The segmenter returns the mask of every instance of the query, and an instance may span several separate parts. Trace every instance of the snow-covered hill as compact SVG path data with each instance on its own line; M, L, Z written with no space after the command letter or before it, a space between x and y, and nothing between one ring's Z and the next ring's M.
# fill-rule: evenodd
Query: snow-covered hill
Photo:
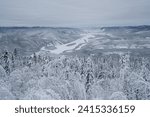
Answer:
M80 35L82 31L80 29L72 28L43 28L37 27L29 28L23 27L13 28L9 27L7 28L0 28L0 53L5 50L12 51L13 51L16 47L19 52L20 55L30 55L36 52L40 51L41 48L47 46L52 48L56 46L58 44L63 44L68 43L77 39L78 38L80 38Z
M139 26L135 27L115 27L93 28L86 28L82 29L72 28L41 28L43 27L27 28L23 27L19 28L0 28L0 52L4 51L5 50L11 51L15 49L16 47L19 51L20 55L30 55L34 53L35 52L41 52L39 51L46 52L50 52L54 54L70 53L75 52L79 52L89 50L87 51L92 51L96 52L97 50L102 51L125 51L150 49L150 26Z
M127 28L114 28L114 31L111 27L110 29L108 28L84 29L80 34L80 38L76 38L76 39L71 41L67 43L59 43L59 41L55 44L53 48L48 47L50 46L42 47L41 51L43 51L50 52L55 54L70 53L70 54L73 52L79 53L82 51L87 50L96 52L98 50L102 52L105 51L111 52L115 52L117 51L118 53L126 51L141 51L146 49L150 49L150 29L145 29L145 30L140 28L139 30L135 28L129 28L125 27Z
M82 38L80 38L76 40L69 43L63 44L56 44L55 49L52 50L48 49L47 49L44 47L40 50L44 51L48 51L55 54L59 54L65 52L72 52L74 50L79 50L80 49L88 43L91 38L94 38L94 35L90 33L86 33L88 34L82 34Z

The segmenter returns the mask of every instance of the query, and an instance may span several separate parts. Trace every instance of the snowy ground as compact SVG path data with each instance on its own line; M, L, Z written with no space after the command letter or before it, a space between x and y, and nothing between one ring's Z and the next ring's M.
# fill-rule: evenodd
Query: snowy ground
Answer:
M58 54L65 52L70 52L75 49L76 50L77 50L81 49L85 44L86 46L86 42L87 44L90 38L94 38L95 37L92 33L88 33L86 34L82 34L83 37L69 43L65 44L60 44L62 45L58 44L55 46L57 48L53 50L49 50L44 47L40 50L45 51L50 51L51 53Z
M46 46L41 48L41 51L46 52L44 51L49 52L55 54L60 54L64 52L72 52L77 51L83 49L89 49L89 46L93 48L94 49L99 49L103 50L107 49L111 50L113 49L117 50L128 49L139 49L150 48L150 41L148 37L146 38L136 39L136 37L134 38L124 38L124 37L109 33L102 30L94 30L90 31L86 30L85 32L80 34L81 36L81 38L79 38L73 41L64 44L59 42L55 44L53 48L49 48L50 43Z

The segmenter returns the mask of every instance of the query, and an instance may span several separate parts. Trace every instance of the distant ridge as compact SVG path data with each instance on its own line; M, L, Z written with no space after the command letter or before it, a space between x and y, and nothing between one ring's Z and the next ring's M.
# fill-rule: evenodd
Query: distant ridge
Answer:
M23 28L56 28L54 29L59 28L61 29L62 27L62 29L67 28L67 29L74 28L78 28L76 27L66 27L68 26L61 27L57 26L59 27L51 26L0 26L0 28L13 28L11 29L16 28L21 29L21 28L25 29ZM94 26L98 28L98 27L101 28L99 27L104 28L138 28L136 27L143 28L150 27L150 25L140 25L134 26L130 25L132 26L128 25L130 26ZM92 25L92 27L93 27L93 26ZM81 26L81 28L82 28L82 27Z
M51 27L37 26L30 27L26 26L9 26L11 27L7 26L0 26L1 29L43 29L41 28L45 29L49 28L54 29L77 29L74 27Z
M101 27L102 29L105 28L111 28L109 29L113 28L111 29L122 28L133 28L131 29L136 28L143 28L141 29L145 28L149 28L150 26L150 25L139 25L137 26L111 26Z
M125 30L131 30L135 32L138 31L146 31L150 30L150 25L142 25L138 26L120 26L106 27L102 27L100 28L101 30L110 31Z

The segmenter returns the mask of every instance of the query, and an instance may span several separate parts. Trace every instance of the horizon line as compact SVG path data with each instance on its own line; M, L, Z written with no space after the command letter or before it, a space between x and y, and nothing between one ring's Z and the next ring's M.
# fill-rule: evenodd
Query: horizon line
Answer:
M0 26L0 28L93 28L97 27L101 28L106 27L135 27L146 26L150 26L150 24L145 24L141 25L117 25L103 26L98 25L100 26L80 26L82 27L78 26Z

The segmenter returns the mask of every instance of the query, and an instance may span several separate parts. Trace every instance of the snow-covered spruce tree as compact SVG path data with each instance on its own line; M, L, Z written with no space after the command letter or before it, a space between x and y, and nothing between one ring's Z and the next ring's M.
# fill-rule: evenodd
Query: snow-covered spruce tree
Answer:
M127 86L128 82L128 78L131 72L130 69L130 54L129 53L121 55L120 60L120 65L121 63L120 69L121 67L120 72L120 80L121 82L120 83L123 87L123 91L127 96L128 94L128 87Z
M6 73L3 67L0 65L0 80L5 80L6 76Z
M149 62L147 58L143 58L142 61L141 70L139 71L140 75L143 79L145 81L150 83L150 75L149 66Z
M91 88L94 82L94 77L92 71L88 70L87 73L85 87L87 95L87 99L90 99L91 95Z
M1 65L0 67L0 100L4 100L7 99L12 100L10 99L15 99L15 98L10 91L10 84L8 80L7 75L5 71Z
M36 53L34 53L33 56L33 60L34 64L37 64L37 58L38 60Z
M13 53L11 56L11 66L14 71L15 68L15 59Z
M14 57L17 58L18 56L18 50L15 48L13 52Z
M18 50L15 48L11 55L11 57L12 63L11 61L13 69L15 69L17 66L17 68L21 67L21 63L23 60L22 59L23 57L20 58L19 55Z
M8 51L5 51L3 56L4 64L4 68L7 74L10 74L10 65L9 67L10 63L9 59L9 55Z

